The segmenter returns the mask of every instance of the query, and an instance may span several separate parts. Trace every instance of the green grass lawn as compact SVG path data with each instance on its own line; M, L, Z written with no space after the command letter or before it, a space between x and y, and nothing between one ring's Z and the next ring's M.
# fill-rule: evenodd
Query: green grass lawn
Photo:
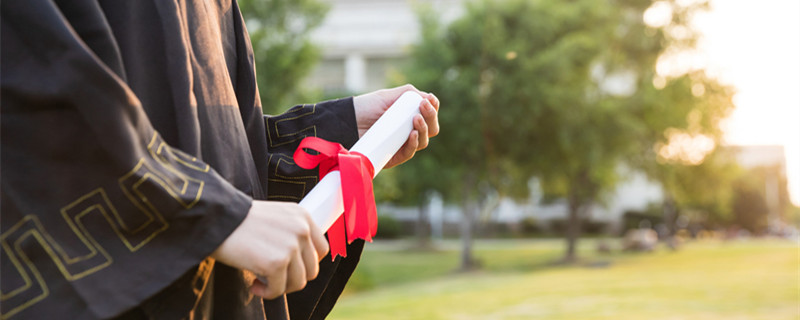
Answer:
M454 245L445 245L443 250L427 252L414 252L378 243L369 244L349 288L333 310L330 319L800 319L800 248L796 241L762 240L726 242L709 241L688 243L675 253L662 248L652 253L599 255L594 253L592 241L583 241L579 251L585 260L573 266L559 266L552 263L561 254L563 242L553 240L484 241L477 244L476 256L483 261L483 270L469 273L457 273L458 251Z

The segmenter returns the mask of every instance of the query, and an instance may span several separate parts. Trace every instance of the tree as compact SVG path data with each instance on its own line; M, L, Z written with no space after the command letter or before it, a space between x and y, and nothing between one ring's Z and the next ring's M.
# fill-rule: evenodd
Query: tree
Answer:
M417 206L418 214L416 226L417 249L430 249L432 245L428 219L428 206L432 191L441 189L434 186L438 181L437 177L429 175L436 170L436 163L429 157L418 157L426 152L418 153L414 160L388 171L383 171L374 181L376 202L391 202L404 206Z
M663 213L663 220L669 232L666 241L672 245L672 237L676 231L675 221L680 217L709 226L726 224L730 222L736 196L736 191L733 187L741 175L741 169L727 149L716 148L702 158L702 162L694 163L665 159L643 166L650 177L661 184L664 196Z
M422 153L415 160L399 168L398 182L407 195L422 193L426 190L437 190L447 202L460 202L462 209L462 234L463 244L461 269L471 269L477 264L471 253L471 241L474 223L479 211L479 200L486 197L492 189L506 191L501 182L508 180L501 177L505 171L501 171L499 162L487 158L489 143L494 142L487 138L484 124L492 121L487 111L490 107L485 92L479 94L476 89L481 83L481 71L470 67L481 58L482 43L468 40L470 38L481 39L484 28L473 29L465 18L449 27L447 34L455 37L446 37L436 17L430 13L421 15L423 41L412 51L413 64L406 73L406 80L437 94L441 100L454 107L448 112L442 113L439 124L445 129L427 151ZM473 5L469 14L480 14L480 10ZM457 54L458 50L468 50L462 55Z
M667 224L689 211L703 215L702 219L709 223L723 223L730 220L734 190L730 188L741 172L730 153L719 148L722 135L720 123L735 108L732 101L734 90L709 77L702 69L666 68L659 73L656 68L651 68L652 86L645 86L634 102L651 112L640 113L636 118L648 129L641 132L637 142L641 151L627 162L648 174L650 178L660 183L664 191L664 220ZM645 31L650 34L655 34L661 43L658 54L651 57L653 66L668 66L680 61L675 58L679 53L692 52L698 35L691 29L690 20L694 13L708 8L708 2L658 1L647 10L662 10L668 18L655 25L647 25ZM674 227L670 226L670 232L674 233Z
M308 75L319 58L319 50L309 41L309 33L321 23L328 9L326 5L317 0L240 0L239 5L248 27L257 69L257 80L264 113L274 114L282 112L289 106L307 98L314 94L308 89L300 86L301 80Z
M477 205L490 189L501 196L524 197L528 195L527 182L537 176L545 192L563 196L568 204L567 246L564 261L573 261L582 218L587 216L592 205L601 201L620 182L619 165L639 166L656 160L654 150L656 143L663 142L666 129L685 131L690 129L686 119L689 115L699 113L700 132L714 132L720 118L730 107L730 94L725 88L699 74L686 74L662 80L656 71L656 63L665 50L676 45L691 47L692 40L667 38L664 30L647 26L640 18L652 3L644 0L583 0L566 2L553 0L531 1L517 0L487 1L469 2L464 17L443 28L430 16L422 17L422 41L412 51L413 64L405 74L409 81L436 93L448 109L440 115L442 133L428 151L418 156L436 164L426 169L420 159L410 165L424 181L412 181L439 190L449 202L461 201L467 227L478 210ZM674 12L673 20L686 26L686 17L700 5ZM720 95L699 95L694 83L700 83L708 93L719 88Z

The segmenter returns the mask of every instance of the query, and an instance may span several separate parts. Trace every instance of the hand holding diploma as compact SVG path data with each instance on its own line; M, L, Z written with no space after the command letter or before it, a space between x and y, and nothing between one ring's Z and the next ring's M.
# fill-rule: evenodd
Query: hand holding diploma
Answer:
M384 166L402 163L412 157L416 150L427 146L428 138L438 133L437 107L438 102L434 95L419 92L410 85L353 98L358 122L365 123L359 140L349 151L336 144L316 138L306 138L294 154L295 163L304 168L309 169L319 166L321 179L318 185L300 202L300 206L308 210L317 226L327 230L332 259L339 255L346 257L346 244L358 239L371 240L377 229L377 219L372 187L372 179ZM316 155L307 154L305 148L317 151ZM385 101L394 101L390 107L384 107ZM371 103L361 104L365 101L374 101ZM394 97L401 93L399 98Z
M309 215L310 210L293 203L266 201L254 201L248 215L240 225L211 256L219 261L239 269L252 271L264 280L255 280L251 288L252 293L267 299L275 298L283 294L300 290L305 286L307 281L316 278L318 271L318 263L328 250L323 234L334 221L321 221ZM354 97L355 114L360 138L366 133L402 94L408 91L416 92L421 97L417 111L410 115L412 125L411 132L398 137L402 146L394 153L380 160L372 159L375 174L383 168L393 167L411 159L417 151L427 147L429 138L439 133L438 117L439 101L433 94L424 93L409 85L399 87L381 90ZM338 205L342 206L340 183L336 178ZM332 177L340 175L337 170L328 175ZM322 179L318 187L324 183L333 179ZM368 148L382 147L374 143Z
M211 256L218 261L242 270L247 270L269 281L255 281L249 290L254 294L269 299L276 298L286 293L302 290L307 282L316 278L319 271L318 262L328 253L328 246L322 230L312 222L306 210L291 202L264 201L254 200L248 214L245 219Z
M381 90L354 97L354 104L359 134L359 138L363 136L397 99L404 93L410 91L415 92L424 98L419 107L421 116L416 116L413 120L413 129L406 142L387 164L384 168L390 168L400 164L412 158L415 152L426 148L430 137L435 137L439 132L438 115L439 101L433 94L421 92L412 85L405 85L399 87Z

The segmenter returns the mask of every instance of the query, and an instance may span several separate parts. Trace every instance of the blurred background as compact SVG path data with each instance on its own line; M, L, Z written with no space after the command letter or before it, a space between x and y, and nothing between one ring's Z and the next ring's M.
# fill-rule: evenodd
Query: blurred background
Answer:
M264 113L276 114L295 104L352 95L409 82L441 99L441 134L411 161L383 173L374 181L380 220L377 241L367 245L362 261L330 318L340 319L800 319L800 11L798 0L685 0L655 1L637 0L239 0L254 46Z

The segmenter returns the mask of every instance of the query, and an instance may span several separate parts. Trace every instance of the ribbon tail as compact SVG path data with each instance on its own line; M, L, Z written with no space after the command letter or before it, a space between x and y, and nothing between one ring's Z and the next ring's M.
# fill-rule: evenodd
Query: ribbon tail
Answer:
M361 174L358 165L359 159L352 155L347 155L339 154L339 169L341 173L342 189L342 195L344 206L344 211L347 239L348 244L351 243L362 234L360 221L364 221L361 216L363 212L359 207L358 198L363 196L363 189L357 176Z
M376 236L378 222L377 219L376 203L375 202L372 181L373 174L371 173L368 175L362 175L361 177L363 184L363 191L364 197L360 198L362 202L361 211L363 211L363 224L367 229L363 231L366 233L365 240L372 242L372 237ZM369 160L363 159L361 161L367 161Z
M375 204L372 186L372 174L373 170L367 158L357 154L339 155L339 168L341 172L343 199L345 206L345 220L348 243L352 243L356 239L363 239L371 242L377 226Z
M344 216L342 215L332 224L327 233L328 237L328 241L330 245L330 250L332 261L338 256L342 256L343 258L347 256L346 242L345 235L345 225Z

